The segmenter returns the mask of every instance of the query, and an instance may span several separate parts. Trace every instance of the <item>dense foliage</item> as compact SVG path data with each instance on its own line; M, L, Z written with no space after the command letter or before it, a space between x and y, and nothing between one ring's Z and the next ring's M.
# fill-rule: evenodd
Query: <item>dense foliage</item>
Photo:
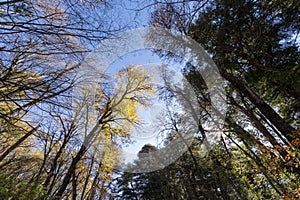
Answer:
M172 0L144 2L141 11L151 7L151 18L147 19L152 26L175 30L201 44L214 61L224 81L228 106L224 126L216 132L221 138L205 154L201 153L211 134L206 128L214 108L208 89L198 69L190 63L182 63L182 73L188 84L192 86L199 109L195 117L190 117L189 110L168 109L168 118L160 120L164 145L156 147L148 143L141 149L136 160L125 167L125 172L113 170L120 160L120 146L130 142L131 128L140 123L138 108L147 107L155 88L148 73L139 67L130 65L119 70L112 76L108 73L99 74L96 85L86 85L80 91L83 99L91 98L85 92L95 88L94 105L75 100L72 94L82 79L79 67L87 54L98 43L109 36L120 31L122 26L111 20L110 1L81 1L77 0L55 1L12 0L0 2L0 199L225 199L300 199L300 71L299 62L300 0L197 0L180 1ZM174 152L166 151L168 144L178 140L186 142L184 138L190 130L190 124L197 124L198 131L185 153L168 166L151 172L141 172L137 171L158 163L150 156L157 152L165 152L165 156L170 157ZM170 88L161 88L161 98L171 107L175 92ZM174 63L179 58L169 53L156 50L158 56ZM171 80L173 76L166 73L164 82ZM95 110L94 116L89 116L90 110ZM155 44L154 38L148 38L151 43Z

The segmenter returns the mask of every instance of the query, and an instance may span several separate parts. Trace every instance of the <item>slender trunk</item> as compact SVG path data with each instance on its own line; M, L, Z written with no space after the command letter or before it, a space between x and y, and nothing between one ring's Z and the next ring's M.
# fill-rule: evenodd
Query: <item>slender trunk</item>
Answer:
M91 190L89 192L88 199L95 199L96 190L96 186L98 181L99 175L100 174L98 170L97 171L94 178L93 179L91 187Z
M254 125L275 148L278 146L278 147L282 147L282 146L267 129L261 122L253 113L252 111L243 107L239 105L233 100L231 100L232 103L247 116L248 116L251 121ZM284 159L287 154L287 153L284 148L279 148L278 151Z
M239 125L234 121L226 117L225 122L231 127L232 131L236 132L239 138L244 140L246 139L251 145L259 147L265 147L265 145L264 145L251 134L250 134L246 131Z
M262 168L262 172L274 190L280 195L284 194L283 193L282 190L285 188L282 188L278 181L274 180L268 173L269 170L265 167L261 161L261 159L253 152L251 148L245 140L241 139L246 148L250 151L250 153L248 152L243 148L232 138L228 135L225 135L245 154L245 155L253 160L257 166Z
M283 135L291 142L293 139L291 136L291 134L295 129L287 123L285 121L282 117L281 118L277 112L270 106L257 94L245 83L245 81L231 74L226 72L223 68L219 67L220 74L228 81L234 86L234 88L238 90L241 94L249 99L260 111L281 133Z
M43 184L45 188L47 188L51 181L51 178L55 179L54 178L55 174L54 173L55 170L57 170L58 159L60 158L63 152L63 151L67 145L68 141L69 143L71 133L73 129L71 128L69 131L69 132L64 139L64 140L61 146L55 156L52 162L50 170L48 175L44 183ZM48 194L50 194L52 190L53 184L51 184L48 190Z
M84 185L82 191L81 198L79 199L83 200L84 200L84 199L86 192L87 186L89 182L89 180L91 176L92 171L94 163L94 157L95 159L94 155L91 160L91 162L88 173L87 174Z
M12 145L0 156L0 162L4 160L3 159L15 149L30 136L37 130L37 128L33 128Z
M59 150L56 154L53 160L50 170L49 174L46 179L44 183L43 182L44 187L48 187L49 183L50 183L51 179L54 175L54 171L55 171L57 167L58 161L62 154L64 149L66 146L70 138L68 133L68 135L64 138L64 140ZM48 191L48 194L52 193L51 192L51 186Z
M29 183L33 183L35 181L39 181L40 178L44 169L45 169L46 161L48 158L48 156L49 154L44 153L44 156L43 161L41 165L37 174L38 175L33 174L33 175L29 181Z
M77 153L70 166L66 174L58 191L55 196L58 198L61 198L67 187L70 182L72 175L76 169L76 167L78 163L84 155L91 144L95 136L104 126L107 122L106 120L109 119L110 115L112 114L111 110L107 108L105 112L103 114L101 118L84 140L83 144L82 144L80 149ZM108 108L108 103L107 106Z
M74 170L72 177L72 200L76 200L77 194L77 182L76 171Z
M85 145L82 145L80 149L76 155L77 156L73 159L71 164L66 174L58 191L55 196L59 198L61 198L67 187L72 177L72 176L76 169L76 167L78 163L81 159L84 154L85 154L86 150L87 150Z

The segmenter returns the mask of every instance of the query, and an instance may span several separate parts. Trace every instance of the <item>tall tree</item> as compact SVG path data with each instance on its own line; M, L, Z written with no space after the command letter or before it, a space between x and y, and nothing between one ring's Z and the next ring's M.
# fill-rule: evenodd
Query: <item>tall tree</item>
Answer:
M100 193L104 196L106 187L112 167L116 150L115 146L106 149L107 154L95 156L91 152L87 154L78 152L78 148L82 145L79 134L83 121L76 121L79 117L72 109L72 90L77 82L78 75L76 70L83 60L86 54L97 44L108 36L119 31L121 26L117 23L111 21L107 14L107 3L103 1L32 1L13 1L0 2L0 121L1 125L0 132L0 162L1 172L13 179L12 183L31 186L36 184L49 196L55 196L59 189L69 184L73 191L68 190L63 198L75 198L79 196L83 199L90 195L97 198ZM123 119L135 119L134 110L136 104L140 99L124 100L123 98L110 96L115 102L118 98L123 105L114 102L114 114ZM116 125L109 128L107 122L103 122L106 126L106 142L117 142L119 136L125 138L128 133ZM100 102L109 104L108 99L103 97ZM99 104L97 109L104 109L106 104ZM84 171L85 167L90 169L89 174ZM1 184L1 189L5 188L5 184ZM85 184L81 184L81 180L85 180ZM89 135L93 140L94 135ZM108 115L102 118L108 119ZM11 190L10 185L6 189ZM96 141L101 145L101 141Z
M233 142L242 142L244 146L240 146L245 155L253 160L257 166L264 168L266 173L262 173L279 195L292 195L288 189L291 185L296 192L298 186L292 185L292 178L288 182L289 187L281 182L289 172L298 178L299 174L298 166L299 160L298 156L299 146L299 136L297 131L299 120L297 116L298 112L299 98L297 98L299 69L299 48L297 42L299 27L299 21L297 16L299 11L299 1L231 1L202 1L191 7L192 1L166 1L155 8L152 20L154 26L174 29L191 37L205 48L215 62L222 77L226 80L225 84L229 101L229 111L225 120L226 125L222 130L224 137ZM204 94L206 86L201 79L197 66L187 65L184 70L189 81L196 89L200 94ZM203 95L200 102L201 107L207 109L211 102ZM271 170L272 162L270 157L275 160L280 169L276 172ZM157 52L162 56L172 59L174 55ZM264 155L267 159L256 155Z

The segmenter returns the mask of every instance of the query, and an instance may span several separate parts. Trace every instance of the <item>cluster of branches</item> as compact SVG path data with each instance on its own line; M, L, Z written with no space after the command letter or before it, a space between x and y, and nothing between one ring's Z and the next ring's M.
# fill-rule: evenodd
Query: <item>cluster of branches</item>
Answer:
M299 176L299 83L298 79L299 75L299 1L233 1L213 0L211 1L170 1L154 2L155 6L151 21L153 26L175 30L184 35L189 36L203 46L215 62L218 70L224 80L223 84L226 88L228 108L224 126L221 130L221 140L218 148L213 149L218 155L209 155L204 158L197 158L198 149L206 135L211 135L204 124L210 117L209 113L214 109L207 86L200 72L203 63L199 62L199 66L195 65L197 61L187 64L183 71L187 80L194 88L200 106L199 121L199 131L205 134L200 137L196 137L196 144L180 159L187 159L184 164L179 161L163 170L157 172L131 175L123 172L117 180L115 188L120 194L116 196L121 199L140 198L150 199L165 198L169 195L176 199L261 199L287 198L295 199L299 198L299 182L295 183ZM171 46L164 49L177 49L181 52L192 52L183 45L164 42L169 40L164 36L151 36L151 42L159 47L163 44ZM183 116L179 114L171 115L170 122L169 141L186 133L177 129ZM178 60L178 55L174 55L170 52L156 51L162 58ZM153 183L163 183L159 188L153 187ZM222 159L227 156L227 163ZM195 57L198 61L204 59ZM198 173L203 170L204 174ZM229 188L224 188L224 184Z
M176 30L200 43L212 57L220 74L223 78L229 107L225 120L225 126L217 133L222 135L219 147L213 149L209 155L204 158L199 153L204 143L212 136L211 131L206 129L209 121L214 119L210 114L214 107L205 82L201 77L201 62L198 67L187 63L183 70L185 78L193 87L196 101L190 102L186 98L188 89L179 91L167 88L165 100L169 101L176 95L179 100L199 105L199 109L182 111L169 110L167 119L162 120L161 128L166 138L166 146L173 141L179 139L186 143L185 136L190 130L190 124L196 124L197 129L194 142L188 145L187 152L171 165L160 171L134 174L123 173L113 181L113 167L118 161L118 145L120 141L128 139L129 130L132 125L139 122L136 111L137 105L146 104L148 94L151 89L146 74L132 66L120 71L115 78L118 82L113 93L107 86L105 77L99 77L98 81L95 107L80 101L75 108L70 94L79 79L75 73L85 54L95 43L120 30L115 23L107 21L106 12L107 1L31 1L12 0L0 2L0 170L0 196L4 198L45 199L49 198L66 199L104 199L110 197L118 199L198 199L293 198L299 197L299 122L299 48L297 41L299 30L299 2L294 0L250 1L202 0L154 2L155 10L152 14L151 23L154 27L161 27ZM150 38L153 45L178 45L172 48L185 52L184 46L176 44L165 44L165 40L159 36ZM140 157L131 168L138 168L147 164L151 165L151 158ZM154 147L146 145L139 154L159 151ZM158 51L160 56L169 59L174 59L172 54ZM165 74L165 83L172 79L170 75ZM165 151L165 156L174 156L174 152Z
M108 4L103 1L27 1L13 0L0 2L0 142L0 167L1 171L0 196L9 199L43 199L51 198L94 199L105 198L107 192L106 188L116 161L117 147L120 141L128 139L128 130L131 125L137 123L136 105L146 103L147 99L144 94L151 90L151 86L147 84L147 76L132 66L120 71L118 75L114 93L105 91L107 80L99 75L97 82L97 89L94 98L98 102L94 105L89 102L76 102L72 93L81 78L82 73L78 69L85 56L94 45L111 35L121 30L117 23L109 21L106 12ZM90 117L89 110L96 110L95 116Z

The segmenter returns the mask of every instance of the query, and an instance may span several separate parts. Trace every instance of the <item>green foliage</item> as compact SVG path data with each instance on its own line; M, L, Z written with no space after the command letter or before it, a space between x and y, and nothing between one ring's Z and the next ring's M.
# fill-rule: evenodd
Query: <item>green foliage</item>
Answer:
M153 24L176 29L188 35L201 44L210 54L219 67L238 82L245 82L251 92L246 94L228 78L224 84L227 90L229 106L224 128L216 131L226 138L205 157L200 153L202 143L208 136L205 122L210 120L209 111L214 109L210 99L208 88L199 71L188 65L182 70L197 96L196 104L201 108L193 117L188 116L188 111L175 111L161 125L170 129L163 131L167 135L164 146L190 131L189 124L199 125L199 134L190 149L170 165L157 171L141 173L123 173L116 177L116 183L110 191L109 187L114 180L114 165L119 163L119 144L130 141L131 128L141 122L137 108L148 105L154 89L148 72L132 65L117 72L112 79L116 82L111 89L105 81L99 84L96 109L97 113L93 119L88 117L88 107L81 120L71 113L70 92L75 81L73 71L82 60L83 53L107 36L112 35L112 31L99 30L95 27L104 27L108 18L103 17L107 10L102 1L79 1L75 3L62 1L12 1L0 2L1 34L0 61L0 199L22 200L49 199L54 196L60 199L107 199L111 191L116 191L114 199L273 199L300 199L300 139L299 128L300 92L300 57L298 37L300 0L225 0L193 1L166 1L155 8ZM159 151L165 152L164 156L172 156L172 152L149 145L145 145L138 154L138 158L133 164L128 166L128 170L141 169L157 165L149 153ZM264 103L266 111L278 111L280 120L272 120L251 98L251 94ZM89 131L88 125L98 121L99 132ZM171 94L166 92L162 99L169 102ZM283 126L276 126L276 121L285 122ZM164 126L171 120L174 127ZM114 21L107 29L114 28ZM166 80L173 79L166 74ZM290 128L295 131L284 131ZM42 124L35 129L37 123Z
M117 188L123 193L117 199L202 199L226 199L230 198L235 199L248 199L247 188L245 184L241 178L235 174L235 167L232 163L233 159L228 156L224 151L216 147L207 157L197 159L197 163L194 163L189 153L186 153L179 158L176 162L160 170L147 173L134 173L136 174L124 173L118 180ZM130 167L139 167L139 162L144 162L140 159L136 161L134 166L127 166ZM144 146L141 151L145 150L147 146Z
M6 200L38 200L44 198L46 193L44 190L42 185L37 183L33 184L29 184L24 181L19 180L19 178L15 177L8 176L8 175L1 172L0 175L0 195L1 199Z
M300 2L295 0L284 1L278 0L267 1L263 0L258 1L242 0L209 0L196 4L189 10L182 9L189 4L177 2L173 4L165 4L156 10L153 16L152 22L154 26L172 27L181 32L190 36L204 47L210 54L217 65L225 81L229 106L225 126L222 130L226 141L233 142L227 147L232 156L226 160L227 156L221 153L218 159L221 163L231 163L234 175L241 178L241 187L250 195L245 199L277 199L284 198L297 199L299 182L294 180L299 179L299 136L295 129L299 128L299 90L300 84L299 80L300 74L299 60L300 56L299 47L299 12ZM193 67L186 65L184 72L188 80L195 88L196 93L200 95L200 107L207 111L211 108L211 101L206 97L207 91L205 85ZM159 54L161 56L173 59L172 55ZM224 172L223 168L219 168L215 171ZM187 20L191 24L183 24ZM205 157L206 163L211 163ZM232 181L227 183L232 186Z
M280 161L274 157L270 159L270 154L260 155L264 165L259 165L239 148L235 147L230 148L229 154L224 148L215 147L208 156L203 158L197 157L197 163L194 163L189 153L185 153L174 163L160 170L147 173L123 173L117 177L117 183L113 189L119 192L115 199L280 199L284 196L293 199L299 195L299 182L296 175L287 171L285 168L280 167ZM143 160L137 159L134 165L129 165L127 169L138 167ZM197 155L196 149L193 149L194 154ZM143 147L142 151L146 149L148 147ZM283 193L278 193L278 190Z
M225 68L231 73L243 76L246 81L262 95L266 101L277 107L286 120L294 124L299 120L297 112L300 110L299 92L300 84L299 78L300 74L299 59L300 58L299 45L294 37L298 37L299 29L298 15L300 5L299 1L294 0L288 1L275 0L269 1L244 1L240 0L236 1L216 0L210 2L204 11L200 13L198 18L189 30L189 34L214 56L215 62L221 67Z

